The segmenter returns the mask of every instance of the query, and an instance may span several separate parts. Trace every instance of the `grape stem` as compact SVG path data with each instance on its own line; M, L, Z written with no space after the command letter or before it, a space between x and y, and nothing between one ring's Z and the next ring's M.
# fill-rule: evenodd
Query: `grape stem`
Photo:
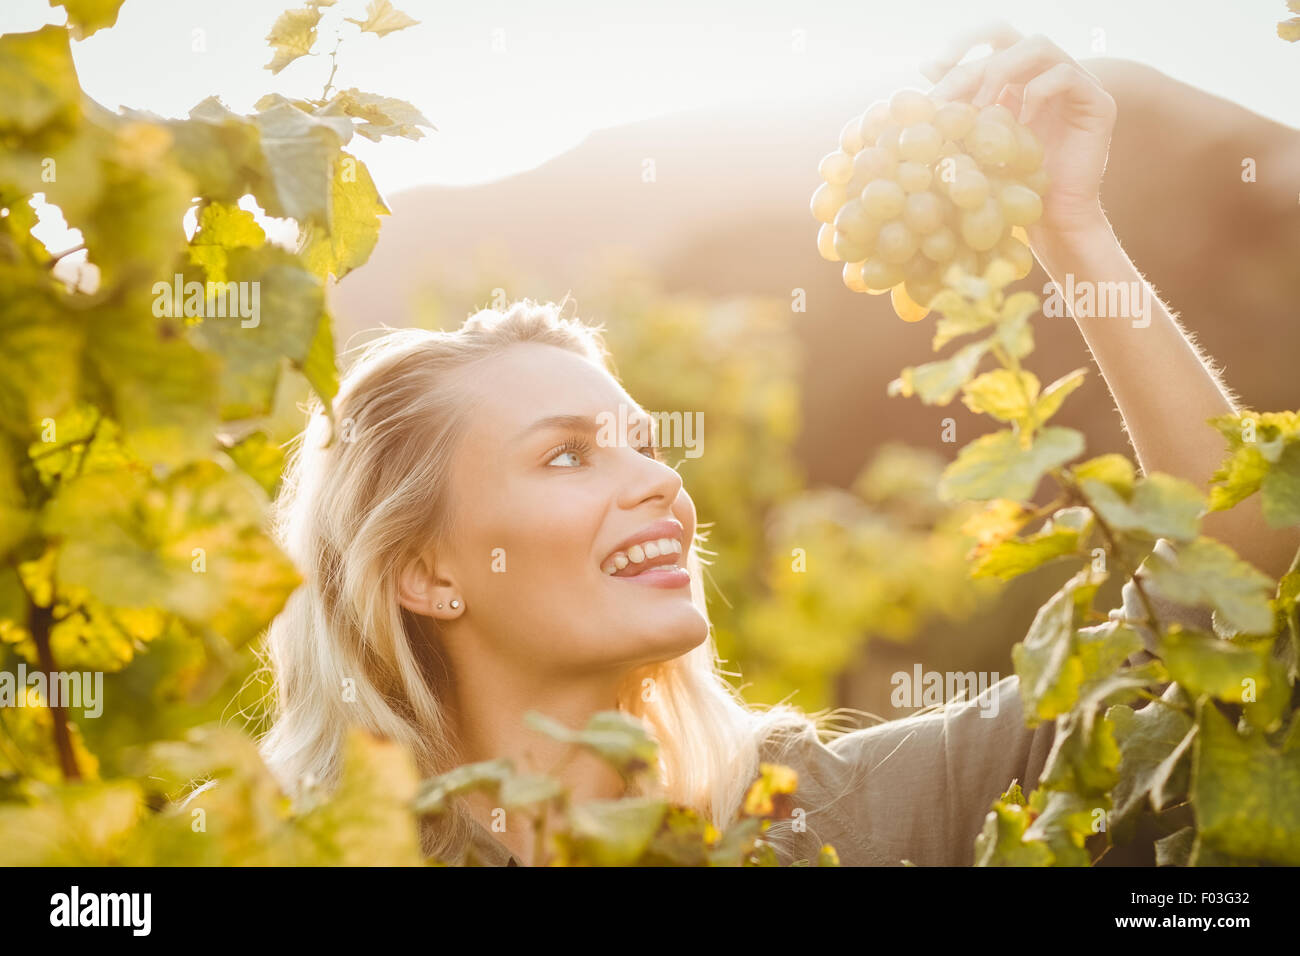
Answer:
M1130 571L1118 542L1118 537L1099 513L1079 484L1062 472L1056 472L1054 475L1068 493L1089 510L1108 545L1108 549L1121 571L1134 585L1146 612L1152 627L1158 635L1164 635L1164 629L1155 610L1154 605L1136 571Z

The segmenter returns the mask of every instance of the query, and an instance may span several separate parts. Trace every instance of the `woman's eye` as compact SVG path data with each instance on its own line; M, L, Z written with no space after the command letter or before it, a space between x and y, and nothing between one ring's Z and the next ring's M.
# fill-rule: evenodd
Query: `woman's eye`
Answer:
M556 456L547 463L552 466L562 459L567 458L572 459L575 465L579 463L579 456L575 451L567 450L556 455Z

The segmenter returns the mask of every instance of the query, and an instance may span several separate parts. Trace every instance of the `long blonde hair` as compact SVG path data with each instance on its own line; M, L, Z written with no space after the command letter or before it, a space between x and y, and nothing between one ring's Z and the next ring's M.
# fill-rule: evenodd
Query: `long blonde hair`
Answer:
M451 457L469 407L454 375L520 341L569 349L614 374L601 329L562 315L564 305L523 299L502 310L478 310L456 332L391 329L367 344L344 376L334 405L337 435L318 401L311 403L308 425L291 446L274 513L277 537L305 578L266 635L265 657L272 674L273 724L259 742L264 758L288 793L297 794L306 779L327 789L337 781L344 730L355 724L408 747L423 775L443 773L458 764L444 702L447 676L439 651L437 623L402 608L397 599L398 573L419 546L444 539L455 516L446 495ZM812 725L808 717L792 707L750 708L722 676L711 626L707 641L683 656L632 672L619 695L619 709L644 720L660 744L660 792L724 828L734 819L748 785L758 773L759 743L783 730L802 736ZM472 827L463 808L422 827L425 854L445 860L461 857ZM708 618L697 540L687 552L693 601ZM640 691L647 676L657 691L646 701ZM340 691L350 679L356 698L347 702Z

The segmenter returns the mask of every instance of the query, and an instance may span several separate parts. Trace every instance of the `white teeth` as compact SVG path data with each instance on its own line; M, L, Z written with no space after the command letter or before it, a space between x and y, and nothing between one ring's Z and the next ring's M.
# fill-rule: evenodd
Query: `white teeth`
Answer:
M631 564L636 564L668 554L682 554L684 550L681 542L673 538L665 538L654 541L648 541L631 547L625 551L617 551L602 568L603 573L612 575Z

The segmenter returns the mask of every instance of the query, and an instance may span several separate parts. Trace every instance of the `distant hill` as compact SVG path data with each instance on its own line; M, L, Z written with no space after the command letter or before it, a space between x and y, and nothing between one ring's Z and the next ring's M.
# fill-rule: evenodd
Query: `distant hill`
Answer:
M819 159L835 145L843 121L889 91L881 89L766 110L701 109L598 131L566 153L528 172L489 184L467 187L420 187L387 198L393 210L370 263L341 282L331 297L343 339L360 328L407 324L422 290L495 254L516 271L497 280L510 297L557 298L572 290L582 315L583 290L607 258L630 257L652 269L669 293L790 295L794 287L807 289L809 312L796 317L808 358L802 461L814 481L847 482L876 444L892 438L941 449L938 420L949 413L958 419L960 444L989 426L958 404L942 411L885 395L885 385L902 366L926 360L932 325L899 323L885 298L854 295L841 285L837 267L820 259L814 246L817 224L807 210ZM1118 101L1119 115L1102 197L1117 234L1137 265L1225 370L1226 378L1246 402L1260 409L1300 408L1295 362L1300 355L1300 133L1137 63L1104 59L1084 61ZM1118 418L1099 380L1069 402L1060 420L1088 432L1090 452L1125 449ZM1090 361L1071 320L1040 322L1035 369L1045 381ZM1257 161L1257 183L1240 181L1244 157ZM642 181L645 160L654 163L654 182ZM466 313L485 302L453 303ZM1036 270L1033 287L1040 290L1046 277ZM522 288L522 275L543 277Z

